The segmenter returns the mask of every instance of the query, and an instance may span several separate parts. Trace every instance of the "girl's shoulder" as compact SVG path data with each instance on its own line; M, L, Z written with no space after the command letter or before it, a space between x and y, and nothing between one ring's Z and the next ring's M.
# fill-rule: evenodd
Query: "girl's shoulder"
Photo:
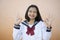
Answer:
M19 25L23 25L24 24L22 23L27 24L27 20L22 21Z
M44 21L39 21L39 24L44 24Z
M46 27L45 22L43 21L39 21L39 23L38 24L44 27Z

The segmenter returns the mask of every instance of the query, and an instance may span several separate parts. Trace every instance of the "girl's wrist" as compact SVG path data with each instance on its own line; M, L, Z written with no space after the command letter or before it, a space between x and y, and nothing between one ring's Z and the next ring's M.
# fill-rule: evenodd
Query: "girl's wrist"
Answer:
M46 28L48 29L45 31L50 32L51 32L52 26Z
M52 29L52 26L46 28L51 29Z
M16 29L20 29L20 25L18 24L14 24L14 28Z

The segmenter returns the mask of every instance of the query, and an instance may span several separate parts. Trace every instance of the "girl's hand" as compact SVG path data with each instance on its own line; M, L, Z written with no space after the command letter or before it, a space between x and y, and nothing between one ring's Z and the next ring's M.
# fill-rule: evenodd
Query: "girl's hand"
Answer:
M52 27L51 26L52 21L51 23L50 21L47 17L45 21L44 21L48 28Z
M18 17L17 18L15 24L18 25L22 22L22 18Z

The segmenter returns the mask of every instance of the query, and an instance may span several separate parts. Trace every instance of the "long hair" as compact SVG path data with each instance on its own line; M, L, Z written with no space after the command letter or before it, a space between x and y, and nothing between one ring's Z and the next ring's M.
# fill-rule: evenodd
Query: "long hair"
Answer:
M35 7L37 11L37 15L35 19L35 21L42 21L42 20L38 7L35 5L30 5L27 9L25 16L25 19L28 21L30 21L30 18L28 16L28 12L31 7Z

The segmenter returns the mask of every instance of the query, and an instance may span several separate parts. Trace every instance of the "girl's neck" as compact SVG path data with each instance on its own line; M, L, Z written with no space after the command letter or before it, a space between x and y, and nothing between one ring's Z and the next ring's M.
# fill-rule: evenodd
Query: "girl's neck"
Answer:
M31 20L27 23L31 24L35 24L34 23L35 20Z

